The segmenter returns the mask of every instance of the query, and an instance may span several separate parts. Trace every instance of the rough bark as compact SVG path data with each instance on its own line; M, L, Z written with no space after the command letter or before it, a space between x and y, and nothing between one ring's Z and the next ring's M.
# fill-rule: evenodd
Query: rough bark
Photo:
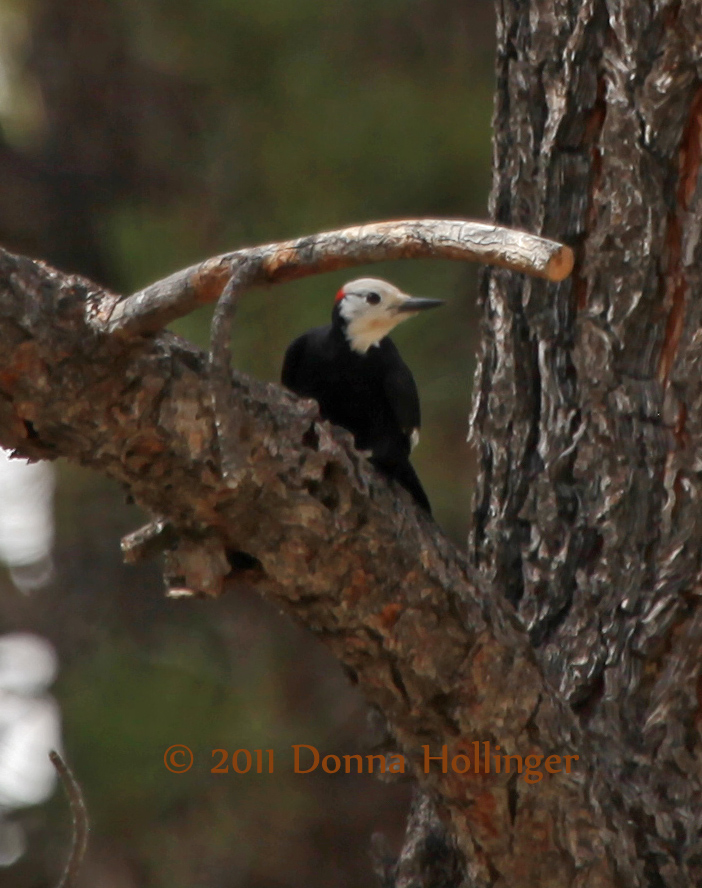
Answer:
M699 602L702 508L700 232L702 212L699 172L702 125L702 7L700 3L586 0L574 2L500 0L498 4L498 73L492 213L495 221L557 236L577 248L573 279L553 286L490 270L483 278L484 332L475 402L474 431L481 458L470 556L486 582L505 591L523 621L546 679L572 707L631 824L638 864L622 883L671 888L702 884L702 814L700 729L702 624Z

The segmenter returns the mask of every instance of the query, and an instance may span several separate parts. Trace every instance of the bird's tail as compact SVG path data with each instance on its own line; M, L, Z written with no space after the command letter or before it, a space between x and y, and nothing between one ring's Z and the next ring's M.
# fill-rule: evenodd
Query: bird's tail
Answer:
M385 475L398 481L412 496L417 504L431 516L432 512L428 498L416 473L408 459L391 465L379 463L374 460L371 460Z

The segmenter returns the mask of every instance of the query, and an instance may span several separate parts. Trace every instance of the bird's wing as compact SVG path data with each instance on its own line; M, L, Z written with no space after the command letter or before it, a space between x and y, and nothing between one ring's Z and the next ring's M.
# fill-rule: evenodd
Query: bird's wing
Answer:
M385 393L394 412L401 429L410 439L412 446L417 443L419 430L421 423L420 405L417 387L411 371L400 358L386 374L384 380Z
M288 347L285 354L281 374L281 380L282 384L291 390L297 392L298 369L305 350L305 336L304 334L292 342Z

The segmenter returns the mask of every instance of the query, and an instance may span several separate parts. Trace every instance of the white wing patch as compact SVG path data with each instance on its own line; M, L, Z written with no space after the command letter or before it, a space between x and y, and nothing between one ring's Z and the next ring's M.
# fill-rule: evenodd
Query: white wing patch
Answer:
M420 429L416 428L412 430L410 437L411 449L415 448L419 442L419 430Z

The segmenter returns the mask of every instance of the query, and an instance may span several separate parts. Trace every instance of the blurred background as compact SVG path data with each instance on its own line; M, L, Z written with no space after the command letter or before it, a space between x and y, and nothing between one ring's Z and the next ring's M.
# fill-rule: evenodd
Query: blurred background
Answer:
M0 244L88 277L123 294L215 253L371 220L424 216L485 218L489 182L494 30L492 5L482 0L102 0L0 0ZM64 794L42 770L46 744L61 744L83 787L91 817L90 849L80 884L108 888L245 888L371 885L370 835L383 832L392 851L399 851L411 787L359 775L292 774L290 744L303 743L340 755L364 751L367 735L364 703L322 645L246 591L212 602L165 600L157 564L128 569L120 563L119 539L146 518L110 481L59 461L53 474L30 466L23 478L0 476L0 885L21 888L52 886L61 872L70 840L70 817ZM447 299L445 308L401 326L393 336L418 380L423 408L422 441L413 458L443 529L461 545L467 532L473 469L466 437L476 344L475 267L445 262L416 261L374 266L250 293L238 314L233 349L235 366L260 378L277 380L286 343L310 326L327 322L335 291L348 278L368 273L388 278L412 294ZM211 774L213 748L275 749L275 774ZM166 748L179 742L192 748L196 763L186 775L171 774L162 763ZM174 330L203 346L208 342L209 309L175 323Z

